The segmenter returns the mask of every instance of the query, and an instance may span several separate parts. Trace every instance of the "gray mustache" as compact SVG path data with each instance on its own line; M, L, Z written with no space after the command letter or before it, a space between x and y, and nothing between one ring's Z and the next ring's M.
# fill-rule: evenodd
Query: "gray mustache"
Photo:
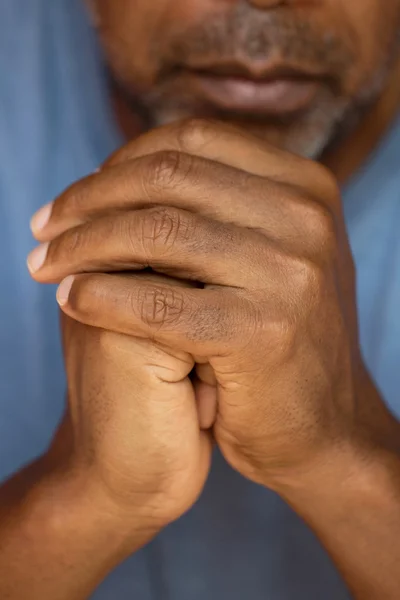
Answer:
M352 61L352 51L336 34L317 31L316 27L293 9L292 11L271 11L256 9L245 3L241 3L229 12L214 16L204 23L199 24L176 35L170 48L170 55L166 58L170 64L178 64L184 61L191 62L235 58L244 62L267 62L276 58L282 61L306 66L326 68L328 72L336 73L348 68Z

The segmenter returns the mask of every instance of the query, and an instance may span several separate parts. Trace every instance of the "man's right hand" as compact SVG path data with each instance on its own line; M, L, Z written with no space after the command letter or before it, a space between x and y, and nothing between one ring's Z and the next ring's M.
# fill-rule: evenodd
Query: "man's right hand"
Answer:
M68 411L49 452L0 487L0 597L15 600L26 598L33 600L85 600L114 567L149 541L165 526L182 515L196 500L202 489L209 470L211 451L210 435L199 425L207 425L205 410L197 411L195 393L189 375L194 365L193 358L184 353L168 350L150 340L138 339L83 325L63 316L64 350L68 380Z
M209 471L211 448L210 434L200 428L193 387L188 376L194 365L193 357L183 352L174 352L148 340L134 338L83 325L63 316L64 351L68 381L68 410L66 418L71 440L69 462L77 476L89 481L97 491L95 497L113 507L123 518L127 532L139 529L153 534L188 510L200 494ZM155 276L164 283L167 279Z

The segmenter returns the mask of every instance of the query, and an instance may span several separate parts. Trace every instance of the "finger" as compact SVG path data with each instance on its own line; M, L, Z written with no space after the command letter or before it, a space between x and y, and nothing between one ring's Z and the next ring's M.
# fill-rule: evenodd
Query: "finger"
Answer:
M170 205L196 212L217 220L228 221L250 227L259 223L260 208L249 211L250 196L248 190L253 190L258 197L262 189L264 198L268 195L269 211L279 210L282 191L276 183L255 176L251 177L248 173L210 160L172 151L164 151L131 160L90 176L74 184L56 199L52 206L45 206L32 220L32 228L36 238L40 241L48 241L68 229L99 216L120 210L131 210L157 205ZM45 213L47 221L43 221Z
M258 234L233 226L210 220L186 211L168 207L158 207L151 209L133 211L100 218L65 232L45 247L46 255L43 262L43 246L33 251L27 262L35 279L41 282L58 282L69 274L88 272L115 272L141 270L151 267L154 271L180 278L233 287L248 287L255 281L259 281L265 269L263 255L267 242Z
M173 348L201 357L207 357L230 353L235 340L243 338L243 330L250 336L248 322L254 323L255 328L258 320L251 315L248 321L250 307L244 298L220 290L210 289L191 289L150 281L139 275L128 276L103 274L87 274L69 277L60 284L57 294L57 299L63 311L69 316L85 324L133 336L149 338Z
M217 384L214 371L210 364L207 362L197 361L195 356L194 358L196 362L196 368L195 368L197 379L202 382L210 386L215 387Z
M307 173L315 170L315 164L311 161L279 149L258 138L242 129L229 124L209 119L190 119L169 124L146 133L113 154L104 164L105 168L146 155L168 150L181 152L213 160L254 174L302 186L307 179Z
M193 356L196 362L195 369L195 374L192 380L195 392L196 401L198 409L199 420L203 429L210 429L214 424L216 419L218 406L217 403L217 387L218 383L213 369L210 364L199 357Z
M147 339L139 340L136 336L135 341L135 349L139 348L144 366L151 367L151 372L166 382L174 383L182 381L192 370L195 365L195 359L189 354L178 351L174 351L164 345L153 343L149 345ZM214 373L209 363L196 366L196 376L192 379L195 395L200 430L209 430L214 424L217 410L216 399L216 382ZM70 338L72 332L78 327L86 327L63 312L61 320L64 340L66 349L70 345L65 337ZM172 285L180 287L191 287L190 284L163 276L150 274L145 274L146 281L161 285ZM128 340L133 338L120 334L115 334L121 336L120 340L124 337ZM212 385L207 386L205 382L211 381ZM172 362L167 359L170 355Z
M165 151L175 151L203 158L226 165L263 178L304 190L310 196L327 202L327 206L341 213L340 195L336 180L330 170L314 161L279 148L237 126L215 120L194 118L175 122L153 130L144 134L116 152L104 163L104 169L138 157Z
M207 218L245 228L260 230L271 239L293 243L296 251L298 242L312 239L319 212L322 216L329 211L318 202L308 197L298 188L246 173L240 170L201 158L175 152L167 152L143 157L116 166L76 183L55 201L51 217L44 229L40 230L36 236L40 241L48 241L67 230L94 218L117 211L124 211L157 205L182 208Z
M196 378L194 378L193 384L194 388L199 420L200 428L206 430L212 428L215 422L217 414L217 385L210 385Z

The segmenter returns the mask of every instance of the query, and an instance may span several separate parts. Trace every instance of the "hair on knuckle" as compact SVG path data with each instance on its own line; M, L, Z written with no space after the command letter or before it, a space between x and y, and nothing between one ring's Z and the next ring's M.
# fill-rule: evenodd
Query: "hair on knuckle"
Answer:
M235 335L234 329L231 327L232 323L227 318L227 311L224 305L216 303L211 303L200 307L199 310L193 310L192 326L188 334L188 338L197 342L218 342L221 344L226 343L228 347Z

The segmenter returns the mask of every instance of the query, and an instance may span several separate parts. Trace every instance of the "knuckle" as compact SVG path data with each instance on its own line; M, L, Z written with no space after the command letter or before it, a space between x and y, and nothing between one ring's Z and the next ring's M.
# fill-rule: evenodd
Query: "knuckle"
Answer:
M278 316L274 319L268 319L267 324L267 329L265 338L267 342L269 353L278 362L282 360L285 361L294 354L297 342L297 337L296 324L294 319L289 318L288 314Z
M302 187L309 190L313 195L314 197L323 199L334 208L340 208L340 202L341 194L339 184L332 171L327 167L322 164L309 159L301 159L303 164L302 175Z
M328 168L321 164L317 164L318 171L316 175L317 180L323 197L332 202L333 200L334 206L337 202L340 203L340 195L341 197L340 188L338 182L334 175Z
M302 211L302 217L306 230L306 238L312 246L316 255L322 258L330 257L335 254L337 242L337 233L335 220L332 211L325 205L316 201L308 201L304 203Z
M87 226L81 226L70 230L61 235L59 238L50 243L48 254L49 261L58 261L68 259L76 254L78 254L86 248L89 232Z
M64 250L67 255L69 255L82 250L85 244L88 233L87 227L82 227L76 228L69 231L64 241Z
M53 211L53 215L62 216L75 215L85 211L90 207L90 198L92 187L92 183L94 183L94 175L89 175L84 179L73 183L64 191L62 195L57 198L54 204Z
M161 151L147 157L147 163L146 173L144 181L144 188L150 191L162 192L167 188L173 188L180 184L186 176L188 168L187 162L181 153L175 150L170 150L166 151Z
M141 320L148 326L161 328L176 325L182 318L185 308L185 304L183 296L179 291L171 287L170 289L165 287L154 286L140 290L138 301L139 312ZM136 297L133 304L136 306Z
M141 224L141 236L143 248L146 255L152 256L156 253L164 252L170 250L176 243L178 236L182 235L182 231L185 227L179 210L169 207L157 207L144 212Z
M295 303L297 307L302 307L303 310L308 310L315 306L324 292L326 285L326 277L324 268L318 263L306 258L291 258L289 270L289 289L293 290L295 297Z
M81 317L87 317L92 315L96 310L96 305L99 301L100 292L95 275L83 275L75 278L69 297L69 304L73 311Z
M210 119L196 118L190 118L178 123L176 127L176 135L179 148L184 152L193 153L197 153L207 145L215 141L217 134L216 123Z

